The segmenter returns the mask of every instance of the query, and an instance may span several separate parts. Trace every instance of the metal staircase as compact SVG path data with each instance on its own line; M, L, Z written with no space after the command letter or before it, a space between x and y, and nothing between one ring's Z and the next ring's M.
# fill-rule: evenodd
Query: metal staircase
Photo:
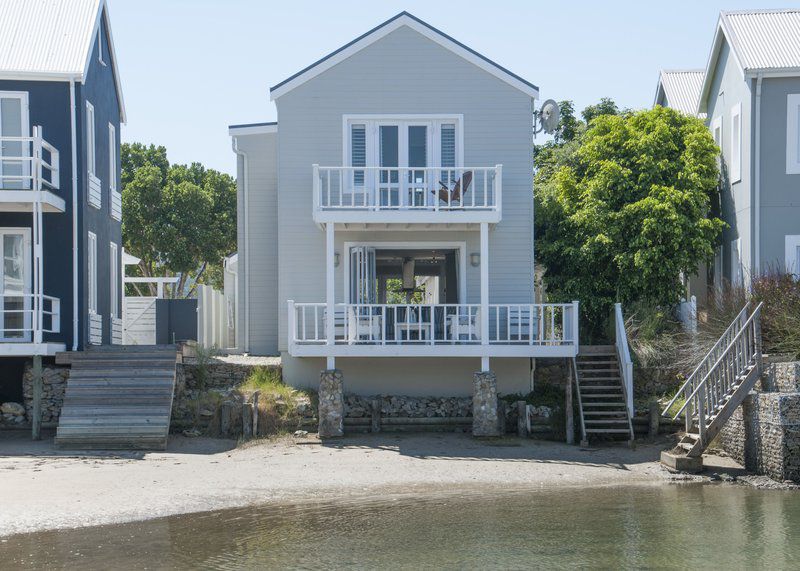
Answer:
M751 314L749 302L741 311L693 372L662 412L662 416L669 416L671 408L683 398L683 404L672 416L673 420L683 414L685 421L685 434L672 453L696 458L700 456L753 387L761 372L761 341L760 318L762 304L758 305Z

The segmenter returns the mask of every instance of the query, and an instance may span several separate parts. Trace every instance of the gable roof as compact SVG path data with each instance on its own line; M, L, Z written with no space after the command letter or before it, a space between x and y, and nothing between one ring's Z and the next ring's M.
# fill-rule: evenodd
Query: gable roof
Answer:
M779 10L750 10L721 12L706 70L706 74L700 96L699 111L705 111L705 103L722 46L724 41L729 45L732 54L744 78L758 74L781 74L800 75L800 9L783 9Z
M125 110L106 0L1 0L0 5L0 79L26 79L60 81L77 80L85 83L101 20L103 18L108 39L110 60L114 74L121 118L125 123Z
M270 99L274 100L379 40L400 27L407 26L477 66L527 94L536 100L539 94L538 87L413 15L405 11L400 13L281 82L270 88Z
M703 70L691 69L693 70L662 70L660 74L654 104L662 104L662 95L666 97L670 107L689 115L696 115L699 98L705 74Z

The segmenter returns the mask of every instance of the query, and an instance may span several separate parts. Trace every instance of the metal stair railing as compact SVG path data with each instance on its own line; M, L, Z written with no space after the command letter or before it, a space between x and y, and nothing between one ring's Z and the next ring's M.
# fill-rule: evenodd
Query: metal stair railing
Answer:
M731 343L733 339L742 328L747 319L747 313L750 306L749 301L737 315L728 327L704 357L686 380L663 410L661 416L668 416L670 410L679 397L683 395L685 399L694 392L701 379L711 370L713 365L724 351ZM687 432L690 430L692 416L687 414L685 428ZM673 420L678 417L678 414L673 415Z
M727 401L726 397L738 389L737 381L751 366L760 367L761 349L760 315L762 304L760 303L742 326L687 397L686 401L673 417L675 420L684 410L688 433L694 420L697 419L698 429L701 440L705 437L707 419L717 416ZM688 390L689 386L685 383L683 391Z

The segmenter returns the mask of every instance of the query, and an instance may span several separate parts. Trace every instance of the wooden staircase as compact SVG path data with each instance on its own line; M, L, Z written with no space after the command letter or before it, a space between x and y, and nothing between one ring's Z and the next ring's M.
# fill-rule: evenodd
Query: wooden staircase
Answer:
M57 356L57 363L71 363L71 370L67 385L55 441L57 447L76 449L150 449L165 450L169 429L178 355L175 346L165 346L107 346L92 348L83 352L62 353Z
M624 435L629 442L634 440L633 429L616 349L615 345L598 345L588 346L582 345L578 356L574 361L576 383L582 433L582 445L587 445L590 436L605 435Z
M683 404L671 415L674 421L683 413L685 422L685 433L671 455L699 458L752 388L761 374L761 341L760 320L761 304L751 313L747 304L700 363L661 414L668 417L672 408L683 399Z

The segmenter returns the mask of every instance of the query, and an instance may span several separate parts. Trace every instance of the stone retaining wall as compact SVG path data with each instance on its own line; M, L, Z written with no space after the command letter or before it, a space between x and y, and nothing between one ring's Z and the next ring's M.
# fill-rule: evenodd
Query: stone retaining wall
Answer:
M773 363L765 363L765 370L761 378L762 391L752 391L734 412L721 431L718 440L720 447L749 470L781 481L786 480L800 481L800 384L800 362Z
M67 383L71 369L67 366L45 365L42 367L43 379L43 385L41 409L41 422L53 424L57 423L60 415ZM27 363L24 370L23 381L23 397L27 421L31 423L33 415L33 386L32 363Z
M431 418L472 417L472 397L414 397L379 395L368 397L352 394L345 394L345 418L361 418L370 417L372 413L372 404L374 400L379 400L381 416L392 418Z
M732 457L751 471L769 476L774 479L800 481L800 393L774 393L754 392L747 396L742 406L738 408L722 430L720 436L721 447Z

